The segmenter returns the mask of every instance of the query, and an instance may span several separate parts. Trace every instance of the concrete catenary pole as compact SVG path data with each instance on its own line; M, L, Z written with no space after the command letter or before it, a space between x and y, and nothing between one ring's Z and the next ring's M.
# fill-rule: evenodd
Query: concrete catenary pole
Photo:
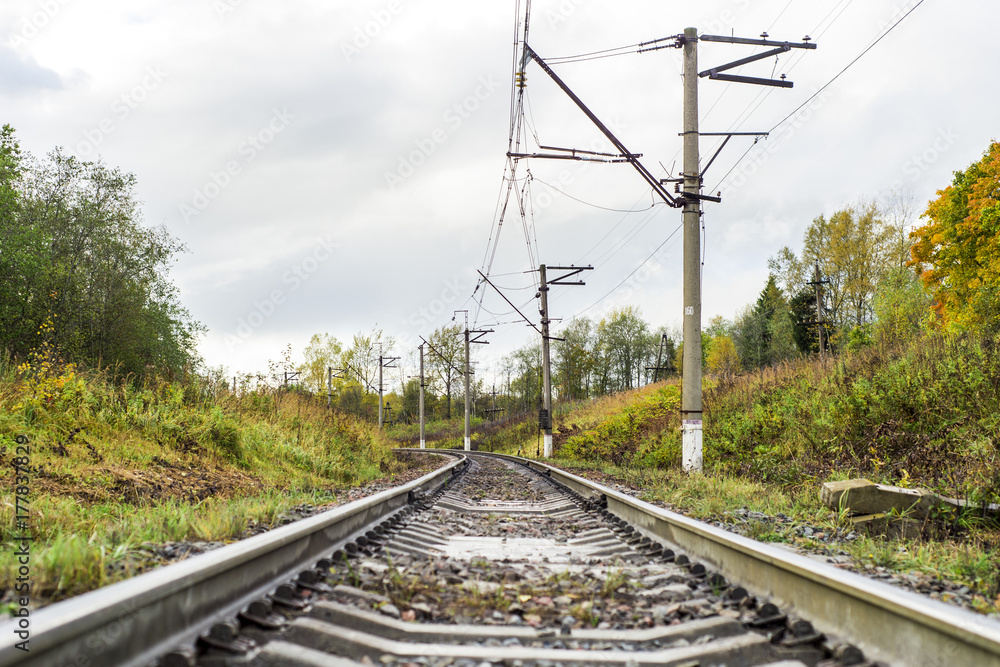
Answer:
M379 382L378 386L379 392L379 400L378 423L380 430L383 426L384 413L383 398L383 357L380 351L379 360Z
M419 345L420 358L419 399L419 429L420 449L426 449L425 432L425 402L424 390L425 386L424 373L424 344Z
M702 432L701 303L700 200L692 198L685 203L683 211L683 298L684 304L683 337L682 445L682 467L689 472L702 471ZM684 35L684 48L683 115L684 131L683 149L684 193L698 195L700 190L697 45L698 37L697 28L686 28Z
M543 454L545 458L551 458L553 454L552 415L552 403L550 357L549 322L547 296L548 288L546 273L546 266L542 263L539 268L540 279L542 342L542 348L543 358L542 363L543 385L543 407L545 418L542 425L544 433Z
M821 365L825 365L825 347L824 328L825 322L823 310L822 285L823 281L817 260L815 267L814 281L815 285L816 303L817 322L819 341L819 353Z
M467 322L464 333L465 341L465 398L464 431L464 448L467 452L471 450L471 430L470 411L471 407L470 392L470 334Z

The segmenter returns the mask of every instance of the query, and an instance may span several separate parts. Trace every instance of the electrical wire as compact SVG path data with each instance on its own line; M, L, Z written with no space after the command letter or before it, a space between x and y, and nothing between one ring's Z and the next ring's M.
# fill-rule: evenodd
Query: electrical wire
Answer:
M518 275L522 275L530 273L534 273L536 271L533 268L532 270L509 272L505 273L495 273L490 276L492 277L506 277Z
M559 193L573 200L585 205L598 209L612 212L627 213L633 213L647 211L657 205L656 202L647 207L639 209L619 209L600 206L580 199L571 195L551 184L534 176L534 180ZM664 202L658 202L661 204Z
M766 32L770 32L785 13L789 8L794 0L789 0L788 2L778 15L772 22L768 28Z
M606 239L627 219L627 214L622 216L616 224L592 247L587 252L583 254L578 263L582 264L583 260L603 244ZM636 204L644 198L646 194L643 194L637 199Z
M490 310L484 307L483 306L482 310L492 316L496 318L505 317L515 314L516 311L510 311L501 313L497 313Z
M617 241L607 250L595 259L593 263L597 267L603 266L628 245L630 241L649 225L659 212L659 210L646 214L644 219L640 220L625 237Z
M919 7L926 0L919 0L908 12L893 24L872 42L858 55L825 84L790 113L772 127L771 131L787 121L810 102L814 99L856 63L876 45L892 32L892 30L896 27Z
M574 314L569 320L573 320L594 307L603 301L622 286L658 253L683 227L682 222L657 248L630 273L612 289L599 299L587 307Z
M636 48L642 46L642 42L630 45L601 50L569 56L546 58L546 62L553 63L553 62L571 60L602 54Z
M537 125L533 117L533 114L530 103L530 97L525 93L525 102L527 109L527 114L525 118L525 122L530 130L536 146L540 146L541 142L539 138L539 134L537 130Z
M718 191L722 183L724 183L729 176L757 144L760 138L755 138L754 142L749 146L742 156L740 156L723 177L710 191Z
M815 39L821 39L836 23L847 9L853 4L854 0L841 0L841 4L834 7L810 34L816 35ZM744 122L757 111L764 102L775 92L774 88L761 89L729 129L741 127ZM789 62L788 67L784 69L785 75L790 74L806 55L804 50L793 55ZM823 24L839 7L840 11L826 27L821 29Z
M498 289L506 291L516 291L533 290L537 290L537 285L529 285L518 287L513 287L498 285L493 281L493 285ZM496 277L494 274L491 279Z
M769 135L794 117L807 105L831 85L895 29L904 20L918 8L926 0L919 0L914 6L869 43L861 52L828 81L777 123L769 131ZM734 164L727 173L712 190L717 190L743 160L757 142L755 142ZM839 18L853 0L850 0L833 21ZM827 29L833 25L832 21Z
M624 55L627 55L640 52L637 49L633 51L626 51L618 53L614 53L603 55L596 55L594 56L576 59L564 60L557 63L550 63L548 64L558 65L574 63L600 59ZM545 62L549 62L548 58Z
M737 131L776 90L769 87L760 90L738 115L726 131ZM819 39L836 23L847 9L853 4L854 0L839 0L838 4L834 6L814 28L809 34L815 35L814 39ZM789 74L802 59L805 55L804 50L792 55L789 61L788 67L784 69L784 74ZM772 23L766 32L770 32L791 4L789 2ZM709 112L710 113L733 84L729 82ZM836 15L825 28L823 26L835 12ZM716 141L715 148L717 149L723 139Z
M520 70L520 60L523 56L521 45L527 43L530 25L531 1L527 0L524 7L523 33L521 29L521 1L517 0L515 4L515 20L511 75L511 95L508 142L508 153L519 152L525 125L524 105L525 101L525 88L519 80ZM503 225L507 212L511 197L518 182L517 175L518 162L508 156L505 165L500 194L483 261L482 270L483 275L488 277L491 273L498 249ZM532 255L531 236L525 216L523 195L530 183L530 173L520 190L518 198L518 207L522 220L522 227L528 249L529 259ZM476 301L475 296L482 285L482 281L478 281L472 297L477 306L473 318L473 324L477 323L485 296L485 289Z

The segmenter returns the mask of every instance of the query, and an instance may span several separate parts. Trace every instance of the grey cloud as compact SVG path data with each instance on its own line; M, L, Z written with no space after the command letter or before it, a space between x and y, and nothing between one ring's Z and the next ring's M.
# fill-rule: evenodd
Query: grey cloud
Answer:
M52 90L64 88L64 83L57 73L39 65L33 60L22 56L5 44L0 44L0 93L16 95L23 95L35 91L48 89Z

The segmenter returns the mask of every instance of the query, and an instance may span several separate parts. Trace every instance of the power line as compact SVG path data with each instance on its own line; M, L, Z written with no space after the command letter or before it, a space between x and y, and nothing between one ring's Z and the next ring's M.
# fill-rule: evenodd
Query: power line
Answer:
M587 307L573 315L570 319L574 319L600 303L617 290L626 282L641 268L653 258L683 227L683 222L644 260L630 273L613 288L599 299Z
M789 0L788 2L771 24L768 28L766 32L770 32L785 13L789 8L794 0Z
M623 55L627 55L640 52L637 49L633 51L625 51L618 53L614 53L603 55L598 55L576 59L564 60L551 64L557 65L574 63L606 58Z
M876 45L892 32L896 27L919 7L926 0L919 0L916 5L891 26L868 46L856 57L831 79L784 118L772 127L771 132L784 123L815 98L835 81L872 49Z
M563 61L574 60L580 58L585 58L591 56L630 49L638 48L642 44L640 43L630 45L601 50L570 56L546 58L546 60L550 62L557 61Z
M752 116L776 89L768 87L759 91L734 120L729 127L729 131L740 128L746 120ZM815 27L810 34L814 35L814 39L820 39L840 18L847 9L853 4L854 0L841 0ZM790 74L805 55L804 51L792 55L787 68L782 71L786 74ZM768 29L770 31L787 9L788 5L786 6ZM839 12L824 29L823 25L839 8ZM723 95L729 88L730 84L723 91Z
M573 200L585 205L602 210L613 212L626 213L633 213L646 211L656 206L656 202L651 203L649 207L638 209L619 209L600 206L580 199L571 195L551 184L536 177L533 177L534 180L559 193Z
M627 219L627 215L623 215L615 225L592 247L581 257L581 262L595 250L602 245L607 238ZM641 199L645 197L645 193L636 200L637 204Z
M537 289L537 285L529 285L517 287L513 287L498 285L497 286L494 282L494 286L505 291L521 291L533 289ZM497 276L490 276L494 278Z
M757 144L760 138L754 140L740 158L736 160L736 161L729 170L717 184L709 191L716 191L726 180L729 176L749 153Z
M919 0L915 5L880 35L876 37L873 41L826 83L799 105L794 110L779 121L769 130L769 134L792 118L808 104L818 96L864 56L876 45L892 32L898 25L923 4L924 0ZM736 162L712 190L718 189L743 160L757 142L755 141L747 151Z
M487 277L480 272L480 274L485 281L492 286L509 305L514 308L517 313L531 326L540 334L542 333L535 324L521 312L519 308L512 303Z
M594 260L594 264L598 266L603 266L622 250L626 247L629 242L651 223L659 211L648 213L644 219L639 221L627 234Z

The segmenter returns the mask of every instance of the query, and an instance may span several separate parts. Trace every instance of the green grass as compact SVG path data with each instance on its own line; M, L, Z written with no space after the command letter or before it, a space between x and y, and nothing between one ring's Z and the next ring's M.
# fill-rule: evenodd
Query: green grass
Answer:
M995 525L980 521L965 524L960 532L936 541L919 539L891 540L876 536L861 536L851 541L829 544L817 539L798 535L796 528L807 525L829 534L850 532L853 528L846 513L832 510L821 503L815 485L781 486L722 473L688 474L675 469L602 465L558 458L553 463L559 467L602 482L620 483L637 490L640 499L663 505L697 519L734 523L733 511L745 509L772 517L782 514L788 519L781 522L749 519L742 525L744 535L760 541L784 543L816 553L847 552L859 570L881 567L894 572L916 572L967 585L975 593L974 604L980 612L1000 614L1000 554L996 549L1000 532Z
M252 525L272 526L284 510L299 504L319 504L333 500L334 491L389 476L402 469L391 450L392 443L373 426L326 410L324 404L307 395L263 386L238 392L203 380L182 383L156 379L139 382L114 377L108 371L79 371L54 359L34 359L17 367L0 359L0 544L0 585L10 590L17 573L14 539L23 533L15 521L17 483L22 483L29 502L28 529L35 538L31 550L32 601L45 603L96 588L157 565L146 545L182 540L227 542L238 538ZM29 439L30 462L17 449L19 435ZM15 477L15 462L27 476L27 485Z

